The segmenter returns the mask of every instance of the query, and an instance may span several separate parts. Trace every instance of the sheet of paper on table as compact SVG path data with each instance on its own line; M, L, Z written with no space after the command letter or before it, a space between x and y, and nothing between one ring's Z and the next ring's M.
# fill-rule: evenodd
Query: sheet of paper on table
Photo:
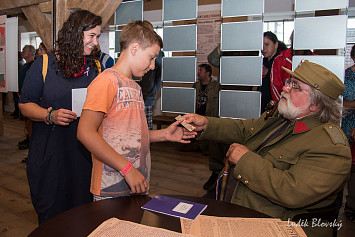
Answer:
M208 205L204 204L188 201L170 197L162 195L157 195L152 199L140 208L147 210L164 214L176 217L179 217L188 219L193 220L205 210Z
M119 236L136 237L158 237L162 236L167 237L195 237L189 234L184 234L168 230L162 228L152 227L128 221L124 221L116 218L112 218L105 221L92 232L88 237L115 237Z
M286 221L281 221L280 219L264 218L248 218L226 217L218 217L212 216L200 215L194 220L180 219L181 225L182 233L189 234L200 237L207 236L221 237L230 236L247 236L282 237L289 236L306 237L306 235L302 228L295 223Z

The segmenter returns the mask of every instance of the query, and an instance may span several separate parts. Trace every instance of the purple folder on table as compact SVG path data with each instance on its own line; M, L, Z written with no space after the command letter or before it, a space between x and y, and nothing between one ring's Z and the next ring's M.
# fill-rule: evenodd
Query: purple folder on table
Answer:
M206 209L207 205L183 200L165 196L161 195L157 195L152 199L140 208L172 216L193 220Z

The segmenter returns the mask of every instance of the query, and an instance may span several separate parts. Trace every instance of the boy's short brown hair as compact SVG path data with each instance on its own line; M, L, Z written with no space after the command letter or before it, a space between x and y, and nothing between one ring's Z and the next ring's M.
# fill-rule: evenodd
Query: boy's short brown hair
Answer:
M155 32L153 27L151 23L150 22L145 20L143 21L138 20L136 21L132 21L127 24L123 29L120 35L119 41L121 49L121 51L125 50L131 43L137 43L144 49L153 45L154 44L156 44L160 46L160 48L163 48L163 42L160 36Z

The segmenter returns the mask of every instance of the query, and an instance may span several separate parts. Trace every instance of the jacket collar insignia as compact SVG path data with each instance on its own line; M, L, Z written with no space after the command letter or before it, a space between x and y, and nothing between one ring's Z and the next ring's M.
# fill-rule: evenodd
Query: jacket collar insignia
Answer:
M306 126L303 122L299 121L297 121L295 126L294 131L293 133L295 134L297 133L306 131L310 129L310 128Z

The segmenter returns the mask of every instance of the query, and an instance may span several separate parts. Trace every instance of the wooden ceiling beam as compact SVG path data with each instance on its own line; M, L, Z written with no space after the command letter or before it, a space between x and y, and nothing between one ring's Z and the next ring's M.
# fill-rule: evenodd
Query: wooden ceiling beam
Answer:
M34 5L45 2L50 1L50 0L14 0L1 0L0 3L0 10L2 10L14 8L20 8L29 6Z
M41 11L41 12L46 13L51 13L53 8L53 3L52 1L48 1L48 2L41 3L40 2L39 7Z
M81 8L82 3L83 5L84 0L71 0L67 2L67 6L70 10L71 9Z
M118 7L122 2L122 0L103 0L99 1L95 0L85 0L82 5L82 9L88 10L92 12L97 15L101 16L102 18L102 26L105 26L109 20L115 12Z
M38 5L34 5L27 7L23 7L21 8L26 17L31 25L42 40L45 45L47 49L51 50L53 45L52 32L51 22L48 19L44 13L42 13Z
M58 32L62 27L63 23L66 21L70 14L70 9L68 9L67 5L70 0L57 0L56 3L56 35Z

